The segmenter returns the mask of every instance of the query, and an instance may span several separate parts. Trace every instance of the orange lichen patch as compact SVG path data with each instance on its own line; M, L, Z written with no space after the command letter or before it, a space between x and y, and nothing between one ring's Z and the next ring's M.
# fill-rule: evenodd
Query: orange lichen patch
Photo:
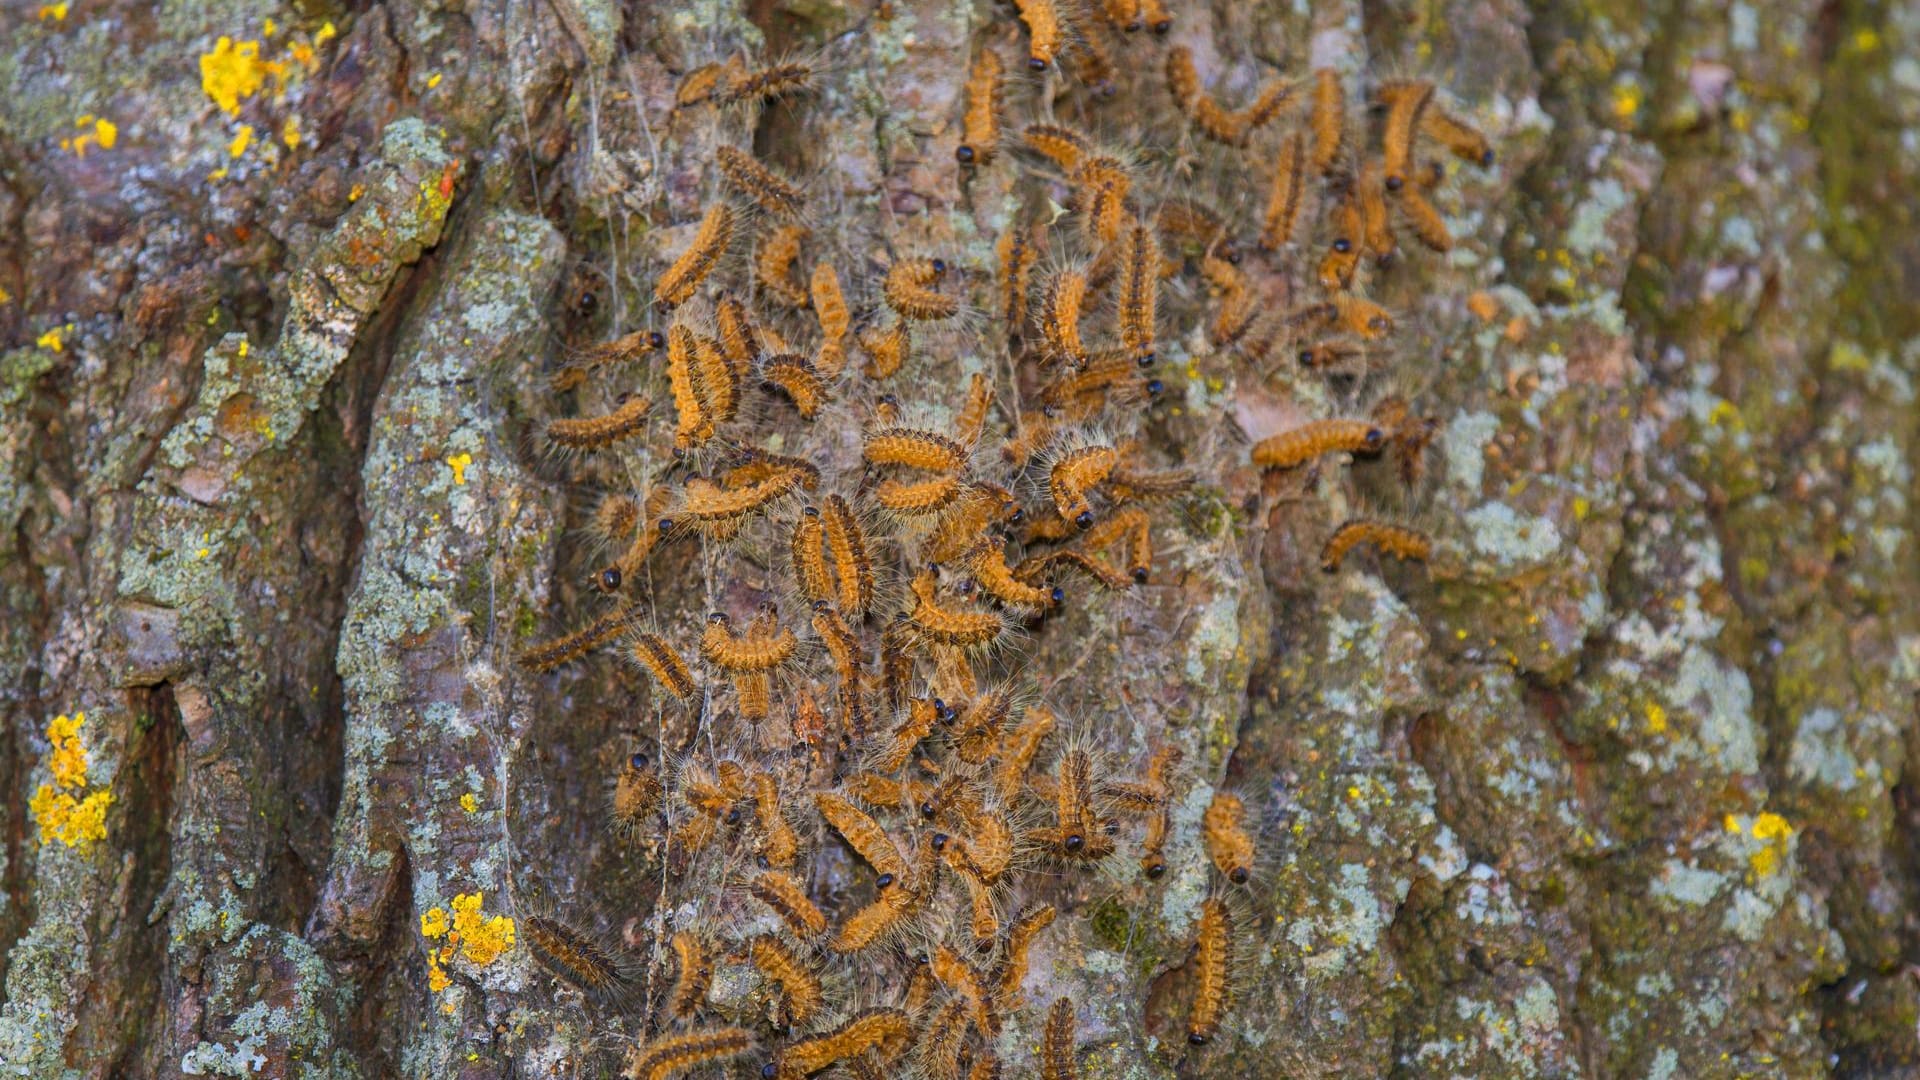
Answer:
M1488 291L1477 291L1468 296L1467 305L1470 312L1483 322L1490 322L1499 314L1501 307L1500 302Z
M240 102L255 95L263 85L272 67L260 58L260 42L253 40L236 43L230 37L221 36L213 49L199 57L203 91L229 115L237 114Z
M96 145L103 149L111 149L117 141L117 125L108 120L88 114L75 119L75 127L83 130L81 134L60 140L62 150L70 150L80 157L84 157L89 147Z
M515 921L506 915L486 916L483 912L483 893L457 894L450 903L451 912L436 906L421 914L421 934L429 940L444 939L445 945L429 952L429 987L435 994L446 988L451 982L444 969L457 953L479 968L492 963L515 944L517 938Z
M84 850L94 842L106 838L105 816L114 799L109 791L101 790L86 794L88 756L80 733L86 718L83 712L72 716L60 715L48 724L47 734L52 745L46 760L53 782L39 786L28 806L38 826L40 843L45 844L55 841Z

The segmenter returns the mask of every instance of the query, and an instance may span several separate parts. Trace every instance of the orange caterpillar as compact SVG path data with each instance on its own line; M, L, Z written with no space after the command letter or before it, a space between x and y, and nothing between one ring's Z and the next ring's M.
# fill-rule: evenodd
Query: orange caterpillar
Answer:
M723 104L734 104L755 102L799 92L807 88L814 75L813 67L805 63L789 62L765 67L752 71L740 71L729 78L720 99Z
M729 294L719 299L715 309L718 337L722 353L733 372L735 381L742 380L761 352L758 330L753 324L746 305L736 297Z
M1315 170L1323 175L1328 174L1339 161L1344 144L1346 125L1345 91L1337 71L1329 67L1315 70L1310 124L1313 140L1311 164Z
M777 938L767 935L759 935L750 942L748 950L749 961L779 990L782 1003L779 1027L806 1024L825 1004L825 991L819 976L788 946Z
M996 249L1002 314L1006 321L1009 337L1017 337L1026 322L1031 273L1038 254L1039 232L1011 224L997 242Z
M1158 36L1165 36L1172 28L1172 17L1163 0L1142 0L1141 9L1143 18L1151 32Z
M825 536L837 582L836 592L840 610L855 620L864 618L872 603L875 585L874 571L865 534L847 501L837 493L829 497L824 518Z
M1136 584L1145 584L1148 580L1152 557L1150 520L1145 511L1137 507L1125 507L1087 531L1081 546L1088 552L1102 551L1118 542L1124 542L1127 572Z
M760 856L767 866L777 869L791 868L799 854L799 838L781 810L778 781L771 773L762 771L755 774L753 784L755 812L764 838L760 846Z
M1495 154L1486 136L1471 126L1436 107L1424 109L1421 118L1422 132L1444 145L1457 157L1485 168L1494 165Z
M615 828L625 837L634 837L648 830L653 823L662 801L664 789L657 769L651 768L646 754L636 752L629 757L616 780L611 807Z
M1370 300L1348 293L1337 293L1331 298L1337 322L1348 332L1367 340L1377 340L1390 334L1395 326L1393 320L1384 307Z
M1003 735L1001 749L992 767L991 787L1003 802L1011 802L1025 786L1027 773L1042 744L1058 723L1052 711L1032 706L1021 724Z
M1052 604L1051 591L1016 580L1004 559L1004 541L995 536L981 540L960 556L960 563L985 593L1000 603L1016 610L1041 611Z
M1005 625L999 616L990 612L970 612L941 606L935 597L932 574L921 574L911 585L917 602L908 614L915 634L933 644L961 647L978 647L990 644L1004 631Z
M723 144L715 148L715 161L727 182L762 209L775 216L788 216L799 213L804 204L804 193L799 187L775 172L750 154L728 145Z
M933 950L931 962L933 975L937 980L966 1005L970 1022L983 1037L990 1039L997 1037L1001 1023L984 975L945 944L939 944Z
M1217 791L1202 818L1202 832L1208 854L1215 867L1235 884L1244 884L1250 879L1255 845L1242 824L1244 808L1240 799L1231 793Z
M547 428L547 438L554 445L565 448L591 451L609 448L640 433L652 406L651 400L643 396L634 395L627 398L612 411L601 416L557 419L550 421Z
M825 385L812 363L802 356L786 354L766 359L761 369L761 377L765 387L779 392L790 400L801 417L807 421L815 418L826 399Z
M727 65L712 63L701 65L688 72L676 89L675 104L676 111L712 101L729 66L738 62L730 59Z
M1064 35L1060 11L1055 0L1014 0L1021 20L1027 24L1030 37L1028 67L1035 71L1044 71L1055 61L1063 43Z
M810 299L824 339L838 341L846 336L850 323L849 312L843 296L838 275L831 263L823 262L816 265L810 279Z
M886 427L869 432L863 440L863 457L871 465L898 465L938 473L955 473L965 467L967 454L965 446L936 432L900 427Z
M1386 189L1382 185L1379 164L1370 160L1363 165L1358 179L1356 192L1362 225L1362 236L1364 249L1374 256L1378 265L1385 266L1389 264L1397 247L1390 223Z
M1048 489L1055 508L1062 519L1071 521L1083 530L1093 524L1093 513L1087 495L1110 475L1118 461L1118 455L1113 447L1094 445L1070 451L1054 462L1048 477Z
M606 612L581 629L532 647L520 654L519 661L522 666L535 673L545 673L581 659L589 653L613 641L626 632L634 609L622 606Z
M703 1065L736 1057L752 1049L753 1037L745 1028L725 1027L663 1037L634 1052L627 1063L624 1074L627 1080L671 1080Z
M795 936L805 939L811 939L825 932L828 924L825 914L813 903L800 883L788 874L771 869L758 875L749 883L748 891L774 912Z
M903 319L918 321L933 321L951 317L958 312L958 298L937 291L933 286L946 274L948 267L943 259L903 259L894 263L883 281L882 294L887 306Z
M877 1052L882 1062L890 1062L905 1052L910 1044L912 1026L907 1014L897 1009L877 1008L863 1011L830 1031L799 1040L781 1051L770 1073L762 1072L778 1080L799 1080L836 1063L850 1060L870 1051Z
M675 449L680 454L701 444L714 434L714 423L695 388L694 362L698 347L697 335L685 325L676 324L669 328L667 371L671 396L676 410Z
M1088 279L1085 271L1069 269L1055 275L1046 292L1040 317L1040 327L1050 353L1055 359L1073 363L1085 358L1086 350L1080 334L1080 325L1088 288Z
M1105 155L1087 158L1073 171L1071 179L1076 187L1076 207L1082 213L1088 232L1103 244L1110 244L1115 240L1126 218L1126 199L1131 187L1131 177L1118 159Z
M822 817L875 872L891 886L906 877L909 871L906 861L893 840L875 820L836 792L822 791L814 794L815 803Z
M642 631L634 634L630 652L633 660L646 670L660 689L683 701L691 700L696 688L686 663L665 639L654 633Z
M1382 96L1388 108L1383 134L1383 151L1384 187L1390 191L1399 192L1412 177L1413 158L1416 138L1423 126L1423 118L1434 97L1434 84L1423 80L1389 85L1382 88Z
M960 444L970 447L976 443L984 430L992 400L992 382L983 374L976 372L970 376L967 397L955 421L955 438Z
M871 328L861 331L858 336L859 344L868 357L866 372L872 379L881 380L889 378L898 371L909 355L911 344L909 324L904 320L896 320L885 330Z
M1041 1047L1041 1080L1078 1080L1079 1072L1075 1056L1075 1028L1074 1007L1071 998L1063 996L1055 1001L1049 1011Z
M994 157L999 137L1000 98L1003 81L1003 65L997 53L991 48L982 48L972 64L966 86L967 105L962 124L962 141L956 151L956 159L964 166L985 165Z
M812 621L813 627L827 649L842 682L857 683L860 679L862 663L862 648L860 640L840 616L826 600L816 601Z
M995 994L1003 1007L1012 1008L1017 1002L1029 968L1029 954L1032 943L1055 919L1056 911L1052 905L1042 903L1022 913L1008 930L1005 956L998 970L995 981Z
M718 341L702 335L694 335L691 367L692 389L714 425L725 423L736 417L741 394L741 374L727 358Z
M783 469L765 479L733 489L723 489L702 478L696 477L689 480L683 490L680 514L702 533L717 540L728 541L737 537L747 515L760 510L803 484L806 474L797 469Z
M729 673L769 671L785 663L793 654L797 646L797 639L790 629L781 628L774 636L758 639L750 632L746 637L735 637L730 628L730 621L724 613L716 612L709 615L701 646L702 655L708 662Z
M734 221L731 208L725 202L715 202L703 218L691 243L657 280L654 292L655 301L667 307L674 307L686 301L717 265L732 240Z
M714 972L711 956L705 943L690 930L675 931L670 943L676 959L675 981L668 996L667 1009L669 1015L679 1018L687 1018L693 1015L705 1005Z
M1143 871L1149 879L1156 879L1163 875L1166 868L1163 856L1164 846L1169 829L1172 797L1171 774L1181 759L1182 753L1178 747L1171 744L1162 744L1150 759L1146 773L1148 789L1158 797L1159 805L1149 816L1139 861Z
M1336 201L1332 214L1334 224L1333 238L1319 268L1319 281L1323 288L1330 290L1343 290L1350 287L1360 258L1364 239L1364 220L1355 194L1350 185Z
M928 1080L960 1080L962 1061L968 1028L966 1004L957 998L950 998L926 1021L919 1044L917 1057L920 1065L920 1074Z
M1135 220L1122 237L1119 317L1122 343L1143 366L1154 361L1157 292L1161 257L1156 237L1148 226Z
M763 290L790 307L803 308L809 304L809 294L793 280L793 267L800 257L802 244L811 232L806 226L795 223L780 225L760 246L754 262L755 278Z
M1211 895L1203 901L1197 930L1195 955L1196 985L1187 1025L1187 1041L1193 1045L1204 1045L1219 1031L1222 1020L1231 1006L1233 953L1232 918L1224 901Z
M587 935L558 920L541 916L530 916L522 919L518 925L526 937L536 958L548 969L587 993L601 995L618 993L630 988L630 979L622 969L619 959Z
M1368 520L1353 520L1342 524L1328 539L1322 549L1322 569L1330 574L1339 570L1347 553L1356 546L1369 543L1384 553L1403 560L1426 561L1431 553L1431 541L1422 533L1406 528Z
M1170 92L1176 103L1184 111L1190 110L1193 103L1203 92L1199 75L1190 49L1182 44L1169 49L1164 64L1165 75Z
M1405 188L1400 192L1398 203L1403 214L1417 239L1424 245L1435 252L1444 254L1452 249L1453 239L1442 215L1417 184Z
M556 393L582 386L591 374L604 367L629 363L665 347L665 337L657 331L635 331L612 341L591 347L581 356L558 369L551 378L550 386Z
M1022 137L1028 148L1046 158L1064 172L1072 173L1091 152L1091 145L1087 137L1069 127L1052 124L1036 124L1025 127Z
M1334 452L1375 453L1384 447L1385 433L1369 419L1329 419L1317 421L1274 435L1255 444L1252 451L1252 463L1267 469L1292 468L1318 457Z
M1059 762L1055 779L1056 828L1053 845L1058 854L1074 859L1100 859L1113 852L1113 839L1093 806L1092 758L1085 749L1076 747L1063 754Z

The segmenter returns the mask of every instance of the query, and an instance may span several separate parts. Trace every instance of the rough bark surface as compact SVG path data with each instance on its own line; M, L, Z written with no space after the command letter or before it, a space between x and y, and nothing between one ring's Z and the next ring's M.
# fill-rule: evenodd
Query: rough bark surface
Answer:
M1096 717L1142 714L1188 734L1198 789L1177 811L1175 850L1194 860L1206 789L1223 781L1267 804L1256 931L1230 1039L1192 1055L1168 1018L1203 877L1182 876L1146 905L1117 889L1084 927L1036 952L1032 1000L1081 1000L1085 1076L1892 1076L1920 1074L1920 864L1912 855L1920 611L1913 509L1920 296L1920 9L1909 3L1218 3L1182 13L1176 30L1225 86L1255 86L1262 66L1431 73L1490 123L1500 164L1462 175L1457 252L1407 268L1391 300L1424 328L1413 349L1446 425L1423 524L1437 541L1431 566L1319 574L1327 504L1266 499L1236 429L1272 428L1273 393L1187 342L1169 345L1181 407L1159 428L1206 477L1172 553L1176 586L1073 610L1034 661L1061 708ZM553 410L539 384L552 356L646 322L646 288L711 191L698 127L659 150L678 75L730 51L818 50L838 73L799 124L771 109L757 142L834 192L815 229L856 218L984 262L1004 214L990 183L963 189L951 157L970 42L1013 35L1011 10L986 1L615 4L608 1L77 3L0 14L0 705L4 1070L17 1076L605 1075L631 1025L561 989L520 949L437 962L422 917L477 894L480 920L566 907L629 936L660 882L603 827L605 781L654 718L612 677L529 678L509 661L579 593L581 496L529 432ZM99 839L50 837L36 793L59 786L54 718L84 713L85 794L110 793ZM273 65L257 88L217 101L222 51L251 40Z

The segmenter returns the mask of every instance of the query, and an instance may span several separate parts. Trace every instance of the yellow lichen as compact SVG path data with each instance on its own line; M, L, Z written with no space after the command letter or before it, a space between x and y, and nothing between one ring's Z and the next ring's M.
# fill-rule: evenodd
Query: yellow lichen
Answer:
M58 841L69 847L85 848L106 835L105 816L113 801L111 792L103 790L81 795L87 785L88 754L81 734L87 719L83 711L70 716L61 714L48 723L47 734L51 746L46 760L53 783L41 785L30 800L29 808L38 826L41 844Z
M63 351L63 328L56 327L45 332L36 339L36 345L41 348L45 348L57 353Z
M477 798L473 792L467 792L461 796L460 803L463 809L469 814L476 813L479 809L479 803Z
M472 458L469 453L463 452L456 455L449 456L445 459L446 463L453 471L453 480L456 486L463 486L466 482L466 470L472 463Z
M237 159L245 153L252 141L254 130L251 125L242 124L228 146L229 156Z
M257 93L264 82L270 66L259 57L259 41L250 40L236 44L226 35L218 39L213 50L199 57L203 90L229 115L237 114L239 103Z
M36 18L41 21L46 21L50 19L57 22L64 22L70 10L70 2L61 2L41 5L37 10Z
M1667 730L1667 714L1665 709L1657 703L1649 703L1645 709L1647 730L1655 734L1664 734Z
M452 901L452 932L460 943L462 955L477 966L487 966L515 943L515 923L509 916L485 917L482 913L483 893L459 894Z
M449 928L448 916L445 910L436 906L421 915L421 933L428 938L437 938L446 934Z
M283 142L290 150L297 149L301 141L301 133L299 129L297 117L288 117L284 123L281 132L281 138Z

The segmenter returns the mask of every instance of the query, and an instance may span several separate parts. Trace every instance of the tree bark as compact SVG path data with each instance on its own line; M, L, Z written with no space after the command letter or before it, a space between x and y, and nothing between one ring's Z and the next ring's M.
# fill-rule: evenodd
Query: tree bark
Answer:
M1357 86L1404 74L1434 77L1496 136L1493 169L1460 168L1449 208L1459 248L1398 267L1383 299L1398 313L1403 381L1444 424L1416 524L1434 538L1432 562L1320 573L1319 542L1366 493L1283 491L1248 464L1245 437L1299 412L1292 392L1193 335L1161 344L1173 401L1144 426L1149 443L1199 472L1146 590L1071 606L1022 648L1047 701L1137 761L1161 738L1186 745L1166 887L1074 883L1002 1049L1024 1075L1047 1002L1077 1000L1084 1076L1891 1076L1920 1074L1914 716L1920 681L1920 584L1914 546L1920 82L1915 5L1219 3L1178 12L1171 39L1193 47L1222 93L1331 65ZM0 596L5 983L0 1060L18 1076L610 1076L646 1022L563 989L522 948L441 958L430 918L476 896L478 925L558 911L646 952L673 882L606 825L607 782L638 743L679 741L632 674L601 668L537 678L513 657L586 610L585 490L611 478L543 450L553 359L656 321L651 284L717 190L709 160L728 119L670 106L686 71L725 56L815 58L817 91L761 115L752 145L811 182L815 230L847 271L877 252L946 253L984 269L1016 199L1011 168L963 174L952 158L971 51L1025 49L1013 9L989 3L387 3L77 4L0 14ZM1262 808L1232 1033L1201 1052L1184 1045L1191 912L1207 888L1199 820L1215 785ZM1158 40L1141 35L1103 125L1119 133L1165 105ZM693 548L672 548L653 571L654 606L713 608ZM108 799L100 833L51 831L45 793ZM1127 146L1161 195L1226 181L1162 166L1162 145ZM941 368L902 399L959 399L966 342L946 340ZM56 717L80 717L83 782L63 782ZM221 94L236 45L258 42L257 86ZM1257 232L1258 193L1229 208Z

